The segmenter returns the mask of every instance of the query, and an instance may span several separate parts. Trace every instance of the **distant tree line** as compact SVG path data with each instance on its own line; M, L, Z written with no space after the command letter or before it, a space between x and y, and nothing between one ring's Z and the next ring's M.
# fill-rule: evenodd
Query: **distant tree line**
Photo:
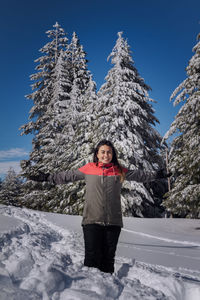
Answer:
M30 111L29 122L21 127L22 134L33 134L32 150L27 160L21 161L22 175L25 179L32 175L36 175L41 171L45 173L53 173L70 169L75 169L92 160L92 153L95 146L102 138L110 139L116 147L121 164L131 169L141 168L145 171L155 171L166 166L165 155L166 141L170 135L177 132L169 150L169 169L172 173L171 182L171 188L168 192L167 181L162 180L146 184L134 182L125 182L122 191L122 207L124 216L153 217L161 217L165 210L176 216L198 218L200 214L200 165L199 161L200 139L200 48L199 41L194 48L195 55L191 59L187 68L188 77L175 91L172 96L176 103L184 102L180 110L166 135L162 138L154 126L160 121L156 118L149 94L150 88L139 74L132 57L130 47L120 31L115 45L108 58L112 64L103 84L97 93L96 85L88 68L86 54L76 33L73 34L70 42L63 28L57 22L47 33L50 40L40 51L43 55L36 60L36 73L31 76L33 92L25 97L33 101L33 106ZM85 188L83 181L56 186L45 182L41 183L26 180L19 183L20 189L19 205L35 209L71 214L81 214L83 208Z
M21 199L20 199L22 191L22 185L23 181L22 178L19 177L14 170L15 169L10 168L7 173L3 181L0 178L0 204L16 206L21 206Z

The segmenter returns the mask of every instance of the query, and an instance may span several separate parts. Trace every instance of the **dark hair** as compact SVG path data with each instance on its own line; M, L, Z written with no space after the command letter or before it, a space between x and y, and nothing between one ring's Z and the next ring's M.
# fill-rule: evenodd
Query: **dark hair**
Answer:
M101 140L98 144L94 150L93 161L97 166L98 162L98 159L97 154L99 150L100 147L105 145L110 147L112 150L113 157L112 158L111 163L112 163L117 166L120 172L121 181L123 181L125 176L123 169L118 160L117 155L117 151L111 141L104 139L105 140Z

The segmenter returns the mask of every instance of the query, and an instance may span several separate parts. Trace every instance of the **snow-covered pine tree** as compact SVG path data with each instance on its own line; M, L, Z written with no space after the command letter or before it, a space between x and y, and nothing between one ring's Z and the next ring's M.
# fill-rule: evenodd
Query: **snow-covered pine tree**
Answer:
M170 192L168 192L167 197L163 204L172 214L184 217L199 218L200 216L200 33L197 38L197 43L193 49L195 53L190 60L186 69L188 77L178 86L172 94L170 99L174 101L174 105L183 104L176 116L168 132L165 134L164 139L167 139L174 134L176 135L172 142L170 155L169 166L173 174L174 181Z
M44 55L34 61L40 64L35 68L38 72L32 75L31 78L35 83L32 85L33 93L27 96L27 98L33 100L34 104L30 112L29 118L31 121L21 127L22 131L22 135L31 133L35 135L32 141L33 147L29 159L21 162L22 172L22 176L27 177L30 175L37 175L39 170L45 172L53 172L53 158L55 147L52 147L57 134L59 134L63 125L60 122L64 119L57 117L60 113L59 106L60 108L59 101L63 100L63 97L67 97L69 87L68 78L62 79L68 75L62 73L61 67L64 59L62 50L67 54L68 40L64 31L57 22L52 30L47 31L47 35L52 40L44 46L40 51ZM24 194L23 201L24 205L39 209L45 206L49 199L48 192L48 188L40 184L35 183L31 181L24 182ZM60 60L59 58L61 51L62 53Z
M72 36L72 38L71 42L69 46L69 49L71 57L71 70L73 83L72 86L71 94L72 102L73 102L75 106L75 110L80 112L82 110L83 106L83 98L88 87L89 77L89 73L87 68L87 64L88 62L86 58L86 53L83 49L83 47L80 43L80 41L76 33L74 32ZM77 120L75 118L75 124L77 124Z
M1 185L0 194L0 203L6 205L20 206L20 197L22 185L22 181L18 176L12 167L8 171L6 176Z
M71 86L67 95L65 95L64 101L59 101L59 109L61 112L59 115L59 119L63 119L62 123L64 124L60 133L57 137L56 146L56 155L58 156L56 160L56 165L58 166L58 170L65 170L73 166L74 168L74 161L80 158L77 151L77 146L80 146L75 143L75 140L83 129L83 126L80 125L82 121L81 120L86 116L90 117L84 112L88 110L89 104L93 96L88 94L89 89L91 80L90 79L90 73L87 68L87 64L86 53L84 52L76 33L73 33L72 40L68 48L68 52L69 54L67 60L66 59L67 66L64 67L68 69Z
M59 169L59 158L61 154L65 151L65 146L59 143L62 136L62 132L64 128L68 132L68 136L65 139L65 144L70 142L73 138L74 132L72 124L73 115L72 104L70 96L72 82L70 72L70 66L68 54L68 51L61 50L54 69L52 73L52 97L47 107L47 115L51 117L49 123L53 122L54 130L54 135L48 140L46 142L43 147L44 152L49 154L45 155L42 162L45 167L46 165L46 172L50 172L55 171Z
M35 174L39 170L46 173L51 173L80 167L86 155L85 151L80 151L80 146L81 148L87 138L86 134L89 130L92 131L90 123L92 114L93 102L96 96L95 85L87 68L86 54L76 34L73 33L72 41L65 51L61 50L56 56L56 62L50 73L51 77L49 98L49 102L46 104L44 113L45 121L42 128L37 133L36 137L40 137L40 146L36 155L40 154L40 161L28 161L22 162L23 171L28 169L29 174ZM47 183L40 184L29 181L25 185L26 189L24 199L25 203L29 202L31 207L43 210L72 213L77 214L82 209L84 189L82 182L70 183L68 185L52 186Z
M93 128L93 122L95 118L95 110L94 112L97 97L96 94L96 85L87 67L87 63L86 54L75 32L73 33L72 40L69 46L70 60L70 72L72 80L72 86L70 94L70 107L71 113L67 118L67 122L60 135L56 143L57 147L56 153L57 157L57 171L63 171L71 169L76 169L78 168L88 161L89 155L93 146L91 137L94 133ZM78 214L82 212L84 197L84 182L80 182L71 183L64 185L56 186L52 198L54 202L54 211L74 214Z
M103 138L111 140L117 148L120 161L125 166L131 169L141 168L145 171L152 171L157 170L162 163L161 158L159 154L161 138L159 134L153 127L158 121L154 114L154 110L149 101L154 101L149 98L148 92L150 88L140 76L135 66L131 54L130 48L127 42L122 36L122 32L119 32L117 41L111 53L108 58L114 66L109 71L106 77L106 81L102 86L98 94L98 109L99 111L97 120L98 126L98 137L100 141ZM143 216L155 216L156 206L159 204L155 202L154 195L150 186L135 182L125 182L122 194L122 204L124 215ZM161 200L157 199L158 202Z

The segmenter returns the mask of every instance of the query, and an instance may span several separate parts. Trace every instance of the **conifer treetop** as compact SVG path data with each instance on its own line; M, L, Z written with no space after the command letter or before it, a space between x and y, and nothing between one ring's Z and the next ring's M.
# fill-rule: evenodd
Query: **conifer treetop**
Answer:
M189 61L189 63L187 67L186 68L187 75L188 77L175 89L170 98L170 101L174 101L172 105L176 106L181 103L186 104L190 101L192 103L188 104L191 106L193 102L196 102L197 96L200 90L200 43L199 38L200 40L200 34L198 34L197 39L197 43L192 49L195 53ZM164 136L163 141L166 140L172 135L176 132L179 134L180 132L180 128L179 123L181 119L182 113L185 109L186 109L187 105L185 106L180 108L179 112L172 123L169 130L168 130Z

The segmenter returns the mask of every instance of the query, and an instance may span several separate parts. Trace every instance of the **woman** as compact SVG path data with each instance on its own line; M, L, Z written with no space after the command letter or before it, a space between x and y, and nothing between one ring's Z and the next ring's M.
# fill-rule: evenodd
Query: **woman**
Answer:
M122 220L122 215L120 197L122 182L125 180L132 180L140 182L144 182L151 181L157 178L165 177L162 171L155 173L145 173L141 170L137 170L131 171L121 166L118 161L116 151L112 143L106 140L102 140L97 146L94 152L93 162L85 165L77 170L71 170L50 175L45 174L41 174L38 176L30 176L30 179L40 181L48 181L54 184L64 184L71 181L82 180L86 180L86 199L84 207L82 224L84 237L85 249L85 254L84 265L90 267L95 267L106 273L114 273L114 261L117 244L121 229L123 225Z

